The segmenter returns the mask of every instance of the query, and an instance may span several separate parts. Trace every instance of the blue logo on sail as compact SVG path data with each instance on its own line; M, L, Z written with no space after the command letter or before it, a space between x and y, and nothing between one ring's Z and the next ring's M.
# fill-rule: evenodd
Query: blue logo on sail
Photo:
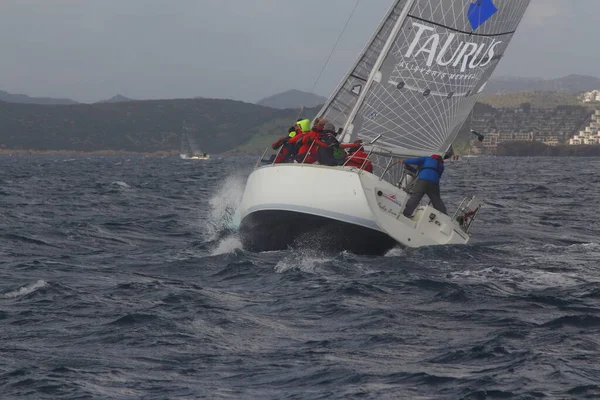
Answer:
M468 11L468 18L472 28L475 31L495 14L498 12L498 8L494 4L492 0L476 0L475 3L470 3Z

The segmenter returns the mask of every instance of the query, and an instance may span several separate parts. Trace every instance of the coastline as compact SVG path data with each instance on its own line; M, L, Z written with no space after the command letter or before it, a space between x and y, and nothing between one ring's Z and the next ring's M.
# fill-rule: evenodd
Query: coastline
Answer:
M596 157L600 156L600 145L563 145L551 146L538 142L507 142L499 145L495 155L500 156L514 156L529 157L534 156L557 157Z
M551 157L555 158L566 157L600 157L600 145L560 146L548 146L538 143L512 142L514 143L504 143L498 147L498 151L494 154L477 154L477 156L492 157L496 156L513 157ZM0 156L85 156L133 156L156 157L179 157L179 151L138 152L130 151L103 150L89 151L57 150L42 150L12 149L0 148ZM229 152L211 154L211 156L254 157L259 157L260 153L250 152L229 151ZM455 153L460 158L469 157L469 154Z
M84 151L62 150L38 150L16 149L0 149L0 156L5 155L11 156L18 155L54 155L75 156L79 156L83 155L88 156L134 156L160 157L169 156L179 156L179 152L175 151L162 151L150 153L144 152L119 151L111 150Z

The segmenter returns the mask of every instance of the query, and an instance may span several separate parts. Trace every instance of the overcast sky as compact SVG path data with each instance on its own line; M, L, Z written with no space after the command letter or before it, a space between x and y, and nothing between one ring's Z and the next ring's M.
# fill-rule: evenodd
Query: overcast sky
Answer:
M0 0L0 90L37 96L65 97L84 102L91 102L109 98L118 93L137 99L202 97L229 98L253 102L272 94L294 88L306 91L310 90L355 4L355 0ZM495 75L557 77L574 73L600 76L600 53L598 49L600 0L532 0L529 10ZM349 26L315 92L327 96L354 60L393 0L362 0Z

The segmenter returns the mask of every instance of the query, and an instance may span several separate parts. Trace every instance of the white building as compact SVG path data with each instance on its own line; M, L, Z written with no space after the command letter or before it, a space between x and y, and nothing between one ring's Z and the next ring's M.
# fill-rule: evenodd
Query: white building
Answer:
M485 149L490 150L496 149L499 144L507 142L530 142L535 140L535 135L530 132L528 133L522 132L520 133L490 133L486 134L485 138L480 146Z
M569 141L569 145L583 145L600 144L600 110L596 110L592 116L588 125L576 135L572 137Z
M589 103L592 102L600 102L600 90L594 90L589 92L585 92L583 95L583 102Z

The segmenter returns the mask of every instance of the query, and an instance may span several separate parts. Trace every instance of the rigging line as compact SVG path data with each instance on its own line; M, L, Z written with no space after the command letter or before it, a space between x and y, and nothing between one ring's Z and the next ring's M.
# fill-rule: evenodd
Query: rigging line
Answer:
M314 91L326 68L337 47L357 9L361 0L357 0L355 5L343 28L332 49L316 80L311 90L311 94Z
M489 37L495 37L508 35L513 34L517 31L516 30L504 32L492 34L480 34L473 32L466 31L462 30L446 25L432 21L413 15L408 16L412 18L422 22L426 22L430 24L434 25L459 33L465 34L470 36Z

